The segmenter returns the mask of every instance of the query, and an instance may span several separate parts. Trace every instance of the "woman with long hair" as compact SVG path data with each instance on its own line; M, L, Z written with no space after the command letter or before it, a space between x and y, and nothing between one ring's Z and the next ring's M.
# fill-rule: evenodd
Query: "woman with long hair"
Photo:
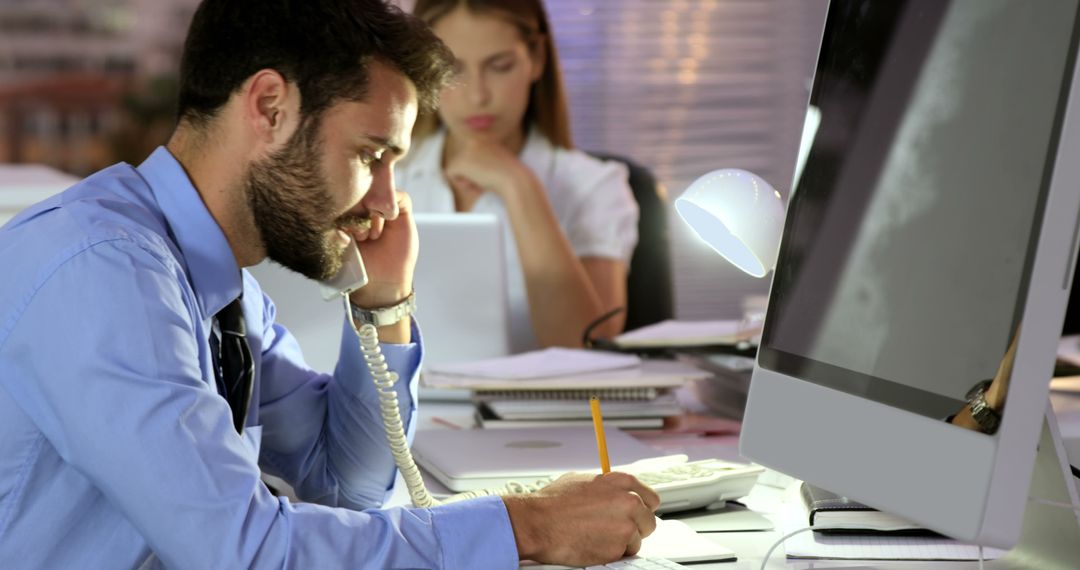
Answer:
M508 283L511 317L511 347L516 351L545 346L580 346L585 326L605 313L625 304L628 263L637 240L637 209L623 164L599 160L573 148L559 65L547 17L541 0L417 0L413 12L429 24L456 56L457 78L443 93L437 114L420 117L414 132L413 149L397 168L396 183L411 195L416 212L476 212L497 214L507 231ZM596 331L602 336L620 333L625 318L617 314Z

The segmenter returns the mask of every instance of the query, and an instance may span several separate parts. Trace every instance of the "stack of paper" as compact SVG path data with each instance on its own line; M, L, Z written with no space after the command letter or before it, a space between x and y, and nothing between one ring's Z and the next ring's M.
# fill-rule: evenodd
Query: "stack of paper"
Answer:
M527 352L511 356L438 366L431 369L432 374L447 376L458 376L493 379L530 379L559 377L638 367L642 362L637 356L557 347L543 350Z
M669 389L680 386L688 381L706 378L709 374L690 365L674 361L642 360L635 356L576 349L552 348L503 358L435 367L422 375L423 385L436 388L453 388L473 390L479 404L478 421L483 427L534 427L591 423L588 400L593 393L601 398L605 421L616 427L633 428L655 428L663 426L663 418L680 414L681 410Z
M551 348L503 358L441 366L430 369L422 375L424 384L430 387L517 391L538 390L593 390L677 387L688 381L707 378L709 374L687 364L673 361L653 360L642 361L635 356L574 349Z

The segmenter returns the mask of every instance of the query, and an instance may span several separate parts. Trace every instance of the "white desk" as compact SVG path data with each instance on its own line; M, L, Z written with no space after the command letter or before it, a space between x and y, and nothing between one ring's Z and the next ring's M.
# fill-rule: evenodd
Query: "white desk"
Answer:
M752 492L740 502L774 522L774 531L704 533L711 539L736 552L738 558L736 562L689 565L692 569L709 570L758 570L765 553L780 536L780 508L783 490L763 484L762 481L776 481L781 475L773 473L764 475ZM782 545L773 554L767 567L771 569L825 570L831 568L869 568L887 570L911 570L915 568L929 568L949 570L972 569L978 568L978 562L905 561L887 562L829 560L787 560ZM739 462L737 435L725 437L679 437L651 439L647 442L663 453L686 453L692 460L713 457ZM422 402L420 408L419 428L446 428L446 422L464 426L472 425L472 406L464 402ZM1080 434L1080 394L1068 394L1054 393L1051 398L1064 433ZM399 480L393 504L408 503L407 494L402 491L404 484ZM439 487L438 482L433 482L432 487ZM1077 458L1071 459L1075 465Z

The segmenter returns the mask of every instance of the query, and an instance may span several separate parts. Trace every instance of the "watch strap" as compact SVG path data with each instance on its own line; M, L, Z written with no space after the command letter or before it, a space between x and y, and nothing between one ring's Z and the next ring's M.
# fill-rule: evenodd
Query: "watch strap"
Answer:
M368 323L378 328L394 324L414 313L416 309L415 290L401 301L393 305L371 309L362 308L350 303L351 314L354 324L358 327Z
M985 398L985 394L991 384L991 380L985 380L975 385L967 394L968 402L972 418L978 425L981 431L990 434L996 433L1001 421L1001 416L999 412L989 405Z

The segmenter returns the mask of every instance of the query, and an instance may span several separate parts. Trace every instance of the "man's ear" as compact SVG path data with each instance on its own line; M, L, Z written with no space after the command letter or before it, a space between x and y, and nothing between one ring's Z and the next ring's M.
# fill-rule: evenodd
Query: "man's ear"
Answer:
M295 127L299 114L299 92L295 85L289 82L277 71L270 69L263 69L253 75L248 81L242 95L245 120L250 126L255 137L268 145L274 146L288 139Z

